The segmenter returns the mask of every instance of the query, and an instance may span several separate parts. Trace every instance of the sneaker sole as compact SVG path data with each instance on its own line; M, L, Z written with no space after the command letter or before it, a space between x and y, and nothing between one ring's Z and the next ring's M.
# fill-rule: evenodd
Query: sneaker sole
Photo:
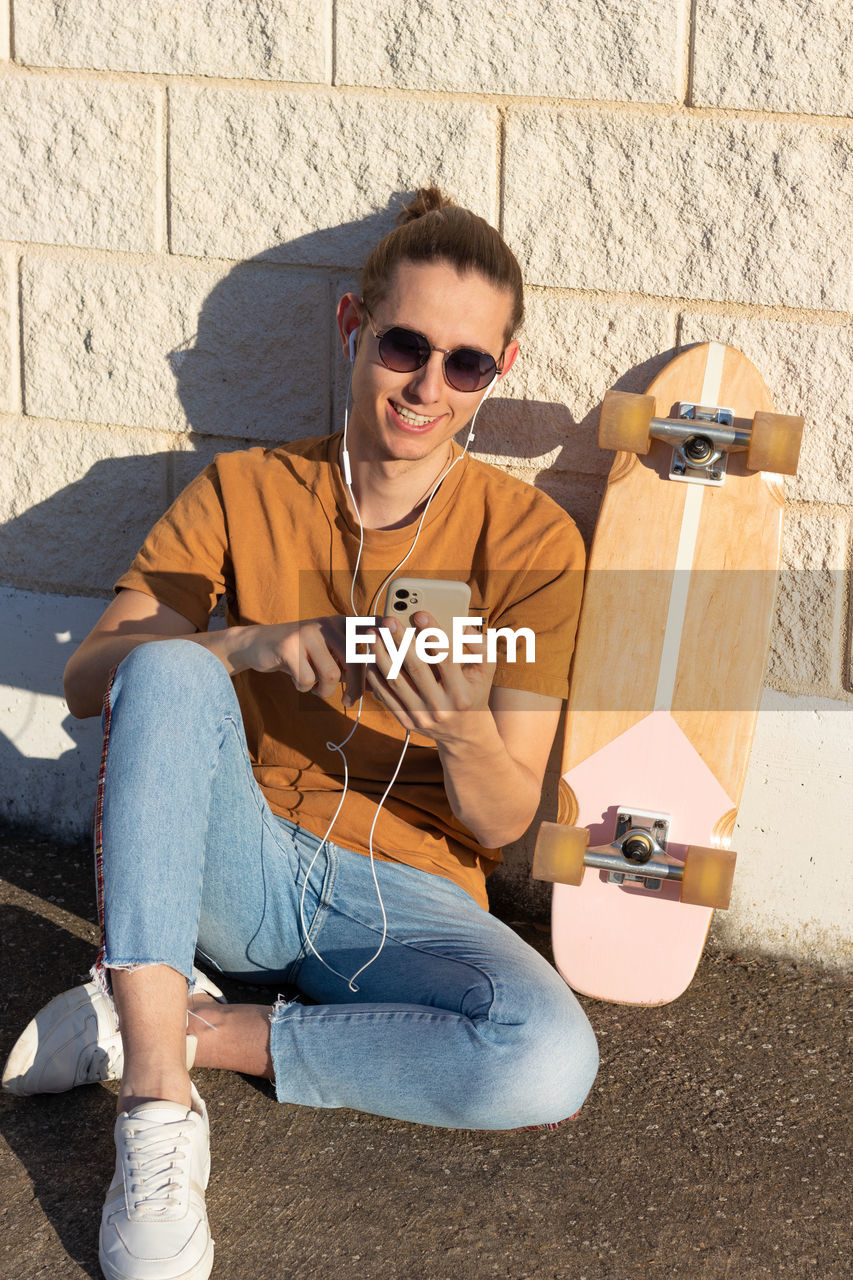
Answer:
M208 1280L213 1267L214 1255L214 1243L211 1239L203 1257L192 1267L188 1270L179 1272L162 1273L166 1280ZM99 1263L105 1280L137 1280L132 1273L117 1270L104 1256L99 1242ZM150 1267L150 1261L146 1259L146 1266Z

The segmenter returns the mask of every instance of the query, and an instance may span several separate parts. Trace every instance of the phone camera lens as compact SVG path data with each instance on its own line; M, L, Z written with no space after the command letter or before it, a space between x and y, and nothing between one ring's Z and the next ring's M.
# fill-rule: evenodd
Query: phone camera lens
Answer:
M393 605L394 611L405 612L407 607L405 601L400 600L396 600Z
M409 593L407 588L403 588L395 590L395 597L398 599L406 599Z

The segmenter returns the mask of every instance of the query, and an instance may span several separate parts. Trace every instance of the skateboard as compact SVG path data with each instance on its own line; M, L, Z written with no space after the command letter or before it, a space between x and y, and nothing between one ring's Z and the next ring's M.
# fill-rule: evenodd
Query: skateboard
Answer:
M689 347L666 364L643 395L609 391L603 400L598 444L617 451L595 529L578 629L565 725L557 822L542 822L537 838L532 875L553 884L551 933L556 967L573 990L602 1000L641 1005L663 1005L686 991L699 963L715 908L728 907L736 854L730 849L763 682L778 574L784 504L783 475L796 473L804 419L776 413L759 370L740 352L717 342Z

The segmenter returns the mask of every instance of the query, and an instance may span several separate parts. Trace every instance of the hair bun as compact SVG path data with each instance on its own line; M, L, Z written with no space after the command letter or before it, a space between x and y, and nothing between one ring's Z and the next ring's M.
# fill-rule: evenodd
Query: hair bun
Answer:
M404 205L397 219L397 224L402 225L413 221L431 212L454 206L454 201L443 194L441 190L435 186L419 188L410 202Z
M404 262L414 264L444 264L462 275L477 273L498 290L512 296L511 314L505 325L504 342L508 342L523 319L523 284L520 267L514 255L497 230L481 217L451 200L435 184L415 190L406 203L402 199L396 227L384 235L370 253L359 275L360 296L366 311L373 314L391 289L398 266Z

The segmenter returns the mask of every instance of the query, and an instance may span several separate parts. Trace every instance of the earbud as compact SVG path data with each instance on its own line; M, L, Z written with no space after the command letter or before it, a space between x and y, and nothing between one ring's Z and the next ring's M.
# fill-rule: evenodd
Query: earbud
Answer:
M499 379L499 374L496 373L484 392L478 404L470 423L468 435L465 446L466 451L474 439L474 428L477 416L482 405L491 394Z
M349 347L349 358L351 363L354 362L356 351L356 347L357 329L354 328L349 335L348 343Z

